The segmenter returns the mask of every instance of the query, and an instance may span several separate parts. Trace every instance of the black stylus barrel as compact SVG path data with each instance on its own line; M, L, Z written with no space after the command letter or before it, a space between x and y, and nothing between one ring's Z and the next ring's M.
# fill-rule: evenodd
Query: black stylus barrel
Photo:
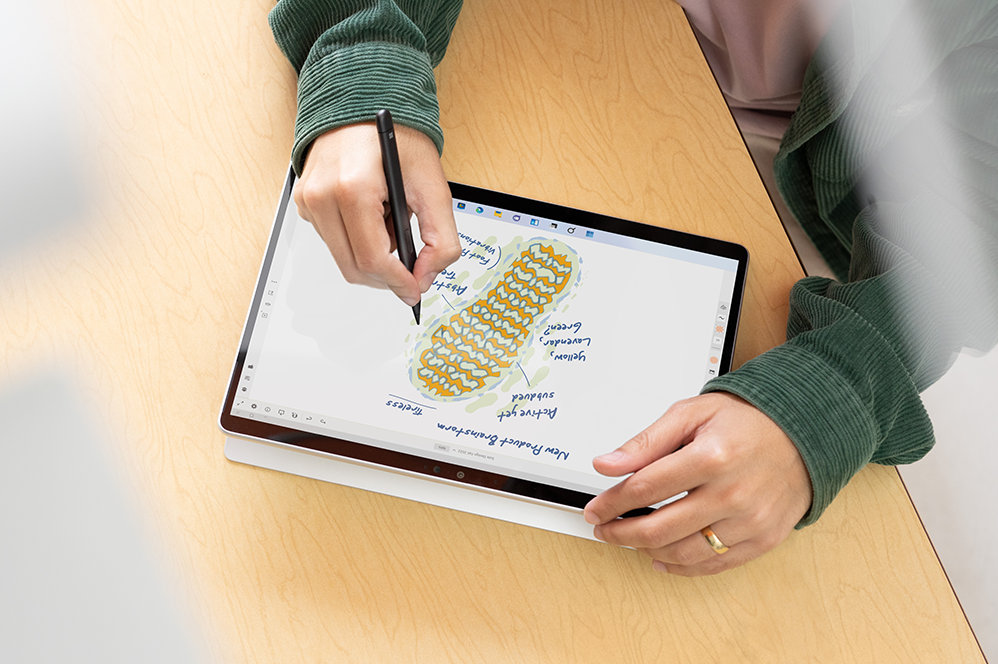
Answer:
M416 259L404 188L392 117L388 110L382 109L375 116L388 192L389 204L399 259L411 273ZM412 307L417 325L420 319L420 302Z

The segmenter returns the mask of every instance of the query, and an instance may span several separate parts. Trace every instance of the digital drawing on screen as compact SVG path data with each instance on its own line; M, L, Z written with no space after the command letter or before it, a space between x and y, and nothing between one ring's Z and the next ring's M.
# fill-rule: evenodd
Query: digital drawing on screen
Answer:
M432 324L417 342L410 366L410 380L421 394L436 401L455 401L477 396L491 389L516 367L519 358L534 333L578 282L581 262L575 250L558 240L533 238L507 254L511 257L486 287L464 307Z

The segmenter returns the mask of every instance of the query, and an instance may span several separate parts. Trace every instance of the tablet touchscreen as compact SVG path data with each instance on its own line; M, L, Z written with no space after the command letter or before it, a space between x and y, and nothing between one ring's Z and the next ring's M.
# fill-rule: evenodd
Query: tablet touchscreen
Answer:
M438 276L421 302L421 324L416 324L411 310L390 293L345 283L315 228L298 216L291 194L294 178L288 175L222 412L221 425L229 433L576 507L617 481L594 472L591 458L615 448L660 416L673 402L697 394L705 382L730 366L747 262L746 250L737 245L452 183L453 209L463 248L462 257Z

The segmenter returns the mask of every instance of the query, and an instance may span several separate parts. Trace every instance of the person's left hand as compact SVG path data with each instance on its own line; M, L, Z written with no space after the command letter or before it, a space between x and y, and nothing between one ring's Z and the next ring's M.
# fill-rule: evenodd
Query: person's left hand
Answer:
M634 473L590 501L583 514L589 523L596 524L594 536L609 543L637 548L653 558L655 569L688 576L714 574L740 565L770 550L783 541L811 506L812 490L807 469L794 444L772 420L744 400L727 393L710 393L676 403L659 419L615 451L594 459L594 466L601 474L616 477ZM685 491L688 495L647 515L618 519L623 513L660 502ZM717 554L700 530L708 526L729 551Z

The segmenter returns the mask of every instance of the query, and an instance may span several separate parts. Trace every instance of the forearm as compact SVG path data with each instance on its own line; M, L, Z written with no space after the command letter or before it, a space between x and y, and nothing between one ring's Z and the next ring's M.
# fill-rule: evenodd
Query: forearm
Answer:
M901 75L878 61L867 70L896 75L885 85L872 78L859 79L855 87L817 66L805 86L805 97L775 165L783 196L802 224L818 229L817 237L834 238L831 249L851 258L843 283L811 277L798 283L791 292L787 342L705 387L706 391L725 390L742 396L775 420L796 444L809 470L815 499L802 524L813 522L845 483L866 463L910 463L925 454L934 442L931 425L918 394L939 377L962 347L986 349L994 345L998 328L998 142L992 103L998 92L998 53L990 30L998 30L998 10L980 6L980 20L965 22L974 28L952 34L924 68Z
M908 253L869 228L870 221L903 213L892 205L866 210L857 222L857 245L853 265L869 272L868 276L844 284L816 276L798 282L791 291L787 342L707 385L704 391L726 391L739 395L764 412L783 429L799 449L812 481L813 503L801 525L815 521L849 479L869 462L894 464L914 462L926 453L934 442L932 427L918 394L944 370L960 342L946 323L949 308L936 296L938 284L928 285L929 274Z
M379 108L390 108L397 122L419 129L430 137L441 152L443 143L433 69L443 57L461 5L460 0L392 2L388 0L362 0L334 2L315 0L281 0L272 11L269 18L276 41L299 74L297 114L292 162L300 175L309 146L321 134L335 127L371 119Z

